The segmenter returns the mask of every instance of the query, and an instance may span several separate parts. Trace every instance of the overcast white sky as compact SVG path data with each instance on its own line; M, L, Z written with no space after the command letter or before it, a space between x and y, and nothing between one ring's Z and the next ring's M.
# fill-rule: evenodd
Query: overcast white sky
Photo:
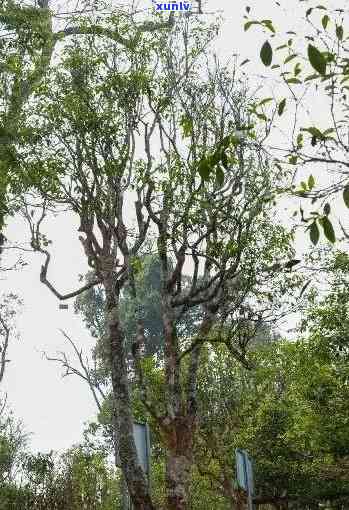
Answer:
M87 351L92 347L93 343L78 317L73 314L71 302L68 311L58 309L58 301L39 280L41 258L37 255L25 254L24 257L28 264L22 271L9 273L7 281L2 281L2 290L16 292L24 301L23 313L18 319L18 327L21 337L12 343L9 350L10 360L2 389L8 393L8 401L16 416L23 420L27 431L32 432L31 448L35 451L61 450L80 440L84 422L94 417L96 410L93 400L88 390L81 381L74 377L60 378L61 370L55 365L44 360L41 354L42 349L53 355L57 350L68 350L68 346L58 329L63 329ZM205 9L210 12L221 10L225 20L216 43L217 52L222 56L229 57L236 53L241 54L241 59L250 58L253 64L244 68L247 73L252 72L256 75L265 73L265 69L259 61L259 50L266 37L261 30L252 29L246 34L243 30L243 17L246 4L250 5L257 18L271 19L275 20L275 25L283 29L294 30L299 4L298 0L290 0L283 2L286 7L286 14L280 14L273 1L251 0L247 2L240 0L207 0ZM78 275L86 272L87 267L73 222L66 215L64 220L55 220L48 224L47 230L53 242L52 255L53 262L49 272L49 278L62 294L78 287ZM22 242L28 235L22 222L17 219L9 222L6 235L13 242L17 241ZM144 0L144 8L152 5L150 0ZM6 266L9 262L4 258L3 262Z

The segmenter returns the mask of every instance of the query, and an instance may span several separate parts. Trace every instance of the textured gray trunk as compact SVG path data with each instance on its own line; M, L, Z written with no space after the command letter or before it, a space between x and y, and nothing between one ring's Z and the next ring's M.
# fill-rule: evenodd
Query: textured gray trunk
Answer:
M188 506L189 484L190 486L192 463L190 458L186 455L175 454L170 452L167 457L166 473L167 485L167 489L168 493L167 498L168 510L186 510Z
M141 467L138 462L136 449L133 436L133 417L126 362L127 356L124 334L119 321L118 301L119 297L115 291L115 285L111 274L110 277L104 278L104 286L106 294L106 315L109 339L109 353L112 378L112 384L115 407L115 422L121 466L135 510L155 510L150 497L148 484Z
M169 428L169 433L167 437L166 479L167 491L167 510L185 510L188 508L189 490L192 474L193 458L193 446L194 424L192 418L185 416L181 416L176 418Z
M162 302L164 331L165 335L165 373L167 388L167 417L168 423L166 433L167 451L166 464L167 510L188 510L189 491L191 479L193 462L193 440L196 428L197 411L196 406L196 373L199 351L195 352L194 358L195 362L190 364L190 373L186 389L187 398L183 398L184 390L180 375L179 350L177 335L171 308L166 296Z

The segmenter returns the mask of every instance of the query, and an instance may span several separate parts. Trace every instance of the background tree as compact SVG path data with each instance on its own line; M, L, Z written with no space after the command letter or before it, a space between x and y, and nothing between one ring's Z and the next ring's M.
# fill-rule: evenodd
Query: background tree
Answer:
M2 382L7 364L10 360L8 358L8 352L11 336L16 336L14 323L14 319L18 311L19 306L22 304L21 300L15 295L11 293L2 296L2 301L0 305L0 383Z
M58 455L51 452L47 454L38 453L33 454L26 451L22 452L20 462L16 459L17 469L16 479L1 482L1 494L0 509L25 510L29 508L35 510L75 510L79 508L101 510L110 510L120 507L120 496L118 490L118 481L114 470L109 467L107 459L100 453L95 453L88 452L85 445L76 445L68 451Z
M327 305L331 299L329 294L322 303L312 305L307 324L311 333L308 337L294 342L284 341L257 343L253 352L254 370L247 371L231 363L222 349L218 348L202 367L200 378L200 400L201 426L196 443L196 464L202 477L211 479L214 492L219 492L237 509L242 500L234 480L236 475L233 461L236 447L246 448L254 458L256 479L255 505L271 504L274 508L313 509L329 500L333 508L341 509L348 496L349 473L347 459L347 445L349 430L346 418L347 384L347 355L331 342L331 338L343 338L343 330L338 318L343 317L341 307L333 303L332 315ZM331 320L333 325L326 330L325 324ZM341 336L335 333L337 326L341 328Z
M348 277L349 263L346 244L342 249L329 253L325 259L325 264L327 276L327 292L318 293L312 292L310 295L310 300L302 323L303 327L303 331L307 331L316 341L317 347L328 360L334 360L337 358L346 359L348 355Z

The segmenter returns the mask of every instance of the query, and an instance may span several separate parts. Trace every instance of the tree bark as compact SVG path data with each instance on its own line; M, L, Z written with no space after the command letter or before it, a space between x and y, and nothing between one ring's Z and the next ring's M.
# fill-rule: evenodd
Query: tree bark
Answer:
M188 509L189 489L191 479L191 475L193 463L193 441L195 424L190 416L180 416L175 418L171 426L171 432L169 436L166 464L167 505L167 510L184 510Z
M162 278L163 284L162 307L162 314L164 327L165 343L164 355L167 398L167 415L163 421L163 433L167 448L166 459L166 466L167 510L186 510L188 506L188 492L191 479L191 473L193 462L193 435L196 423L192 415L188 413L183 398L183 390L180 371L179 348L175 321L170 301L170 297L166 282L168 282L167 263L163 261L163 271Z
M118 440L118 447L122 470L125 477L133 505L135 510L155 510L151 500L148 483L141 467L138 461L136 448L133 435L133 418L131 398L130 394L126 360L125 337L120 324L118 307L119 293L112 274L110 273L105 277L103 282L106 295L106 311L107 325L109 337L109 352L112 377L112 384L115 407L115 415L116 433Z

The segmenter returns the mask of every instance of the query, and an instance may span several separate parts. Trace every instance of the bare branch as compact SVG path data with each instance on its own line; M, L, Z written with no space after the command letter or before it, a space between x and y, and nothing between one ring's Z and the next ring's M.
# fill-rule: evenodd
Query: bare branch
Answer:
M87 290L97 285L102 283L102 279L98 278L87 284L77 290L64 295L58 292L54 287L47 279L47 272L49 263L51 258L49 252L46 250L40 248L35 250L46 255L46 259L45 263L41 268L40 277L40 281L46 285L57 298L61 300L65 300L70 299L77 296L81 294Z
M7 402L7 393L5 393L5 397L1 407L0 410L0 418L5 409Z
M84 361L82 351L78 349L74 341L62 330L60 330L63 335L70 344L73 349L81 367L82 371L74 367L69 361L67 356L65 352L61 352L61 357L57 358L53 357L49 357L46 353L44 353L45 357L48 361L53 361L58 363L62 365L66 370L64 377L70 375L76 375L88 383L90 389L98 409L100 412L102 409L102 405L101 401L98 397L98 393L101 398L103 403L104 399L105 401L106 395L100 385L96 380L96 378L92 376L90 366L89 368L88 360Z

